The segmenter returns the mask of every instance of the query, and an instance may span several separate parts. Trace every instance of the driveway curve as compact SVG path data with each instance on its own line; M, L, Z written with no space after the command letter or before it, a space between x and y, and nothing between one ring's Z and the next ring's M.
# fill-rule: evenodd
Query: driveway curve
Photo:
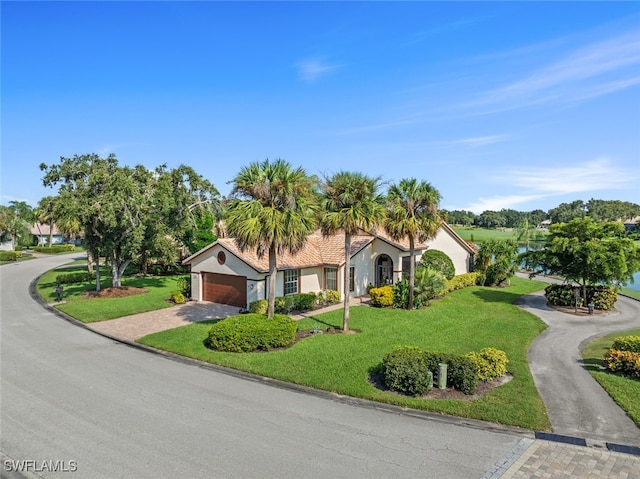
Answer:
M626 297L619 297L615 311L609 313L580 316L559 312L547 306L543 291L520 298L519 306L541 318L549 327L534 341L529 350L530 369L539 392L546 405L554 433L640 446L640 429L597 383L582 365L581 350L588 341L610 333L640 328L640 302Z

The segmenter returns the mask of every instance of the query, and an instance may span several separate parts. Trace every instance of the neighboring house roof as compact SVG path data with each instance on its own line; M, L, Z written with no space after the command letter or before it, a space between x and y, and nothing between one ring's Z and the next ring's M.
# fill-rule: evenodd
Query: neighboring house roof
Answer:
M278 270L305 268L319 266L339 266L344 264L344 253L345 235L343 231L331 236L324 236L319 230L308 236L306 246L294 255L288 252L278 255L277 261ZM219 238L215 242L185 259L182 264L190 264L216 246L219 245L243 261L258 272L268 273L268 254L258 258L255 248L241 251L233 238ZM352 235L350 252L352 257L377 238L394 246L402 251L409 252L409 242L406 238L400 241L393 240L383 229L379 228L371 233L362 231L358 234ZM464 248L471 254L477 253L477 247L465 241L447 224L443 222L442 227ZM422 251L429 248L428 242L416 243L415 250Z
M42 223L36 223L30 227L30 234L37 235L62 235L59 229L54 225L50 234L50 225Z
M622 222L626 225L634 225L638 224L639 221L640 223L640 216L635 216L635 217L625 220Z

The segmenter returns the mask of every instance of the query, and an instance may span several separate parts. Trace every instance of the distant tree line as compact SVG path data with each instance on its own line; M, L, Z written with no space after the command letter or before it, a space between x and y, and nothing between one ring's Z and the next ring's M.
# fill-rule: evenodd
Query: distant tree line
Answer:
M577 200L570 203L563 203L547 212L538 209L527 212L523 212L510 209L502 209L498 211L487 210L478 215L470 211L460 210L440 210L450 224L488 228L517 228L526 222L530 225L537 225L546 220L551 220L552 223L567 223L575 219L589 217L598 222L625 220L640 216L640 205L634 203L616 200L606 200L592 199L587 202Z

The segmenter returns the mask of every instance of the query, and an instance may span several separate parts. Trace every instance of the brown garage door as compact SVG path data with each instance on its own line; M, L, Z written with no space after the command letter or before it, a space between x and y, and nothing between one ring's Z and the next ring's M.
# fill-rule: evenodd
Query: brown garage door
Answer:
M203 300L242 307L246 307L247 303L246 288L246 277L242 276L227 275L214 273L203 273Z

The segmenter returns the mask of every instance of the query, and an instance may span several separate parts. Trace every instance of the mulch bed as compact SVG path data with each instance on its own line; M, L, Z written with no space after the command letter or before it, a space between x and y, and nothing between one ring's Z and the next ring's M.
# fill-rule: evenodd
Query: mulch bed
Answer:
M590 316L603 314L606 311L598 310L594 310L592 314L589 314L587 307L578 307L576 313L576 308L572 306L571 307L567 306L555 306L550 304L546 304L550 307L560 312L577 316Z
M84 297L89 299L94 298L116 298L129 296L146 293L150 291L147 289L134 287L124 286L119 288L105 288L98 291L87 291L84 293Z
M453 388L439 389L437 384L425 394L417 398L424 399L446 399L472 401L477 399L485 395L494 389L507 383L513 379L512 375L508 374L490 381L480 381L473 395L468 395L460 391ZM387 390L383 382L380 373L372 375L370 379L371 384L378 389L393 394L401 395L402 394Z

